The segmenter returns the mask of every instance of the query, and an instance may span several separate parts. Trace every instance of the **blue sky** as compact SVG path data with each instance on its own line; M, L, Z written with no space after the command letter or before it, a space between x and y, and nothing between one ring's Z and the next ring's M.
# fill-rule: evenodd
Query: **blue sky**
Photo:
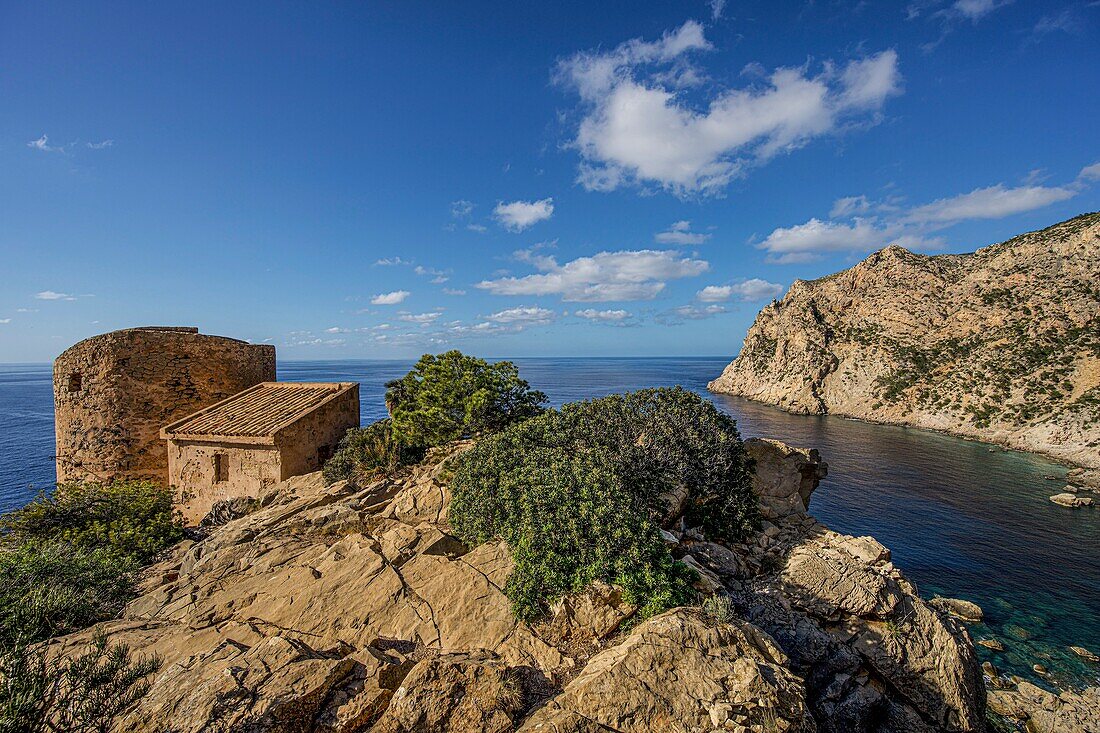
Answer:
M794 281L833 273L892 241L925 252L964 252L1100 207L1100 2L919 0L913 2L421 3L389 3L0 3L0 361L46 361L80 338L116 328L147 324L197 325L205 332L275 343L281 359L388 358L456 348L483 355L733 355L758 309Z

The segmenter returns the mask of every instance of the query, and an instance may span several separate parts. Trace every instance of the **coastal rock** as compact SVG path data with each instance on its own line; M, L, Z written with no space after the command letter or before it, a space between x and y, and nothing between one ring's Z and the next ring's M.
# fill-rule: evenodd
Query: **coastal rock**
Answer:
M1051 496L1050 501L1056 504L1070 508L1079 508L1093 505L1093 499L1089 497L1081 497L1074 493L1067 492Z
M807 705L802 681L785 666L786 659L773 640L750 624L713 622L696 610L677 609L644 621L623 642L594 656L579 676L567 685L563 692L533 714L519 730L544 733L581 730L626 731L633 733L688 733L704 730L764 730L801 732L817 730Z
M808 509L811 494L827 474L827 464L822 461L817 450L798 449L776 440L753 438L745 441L745 450L754 461L756 467L753 478L753 487L760 500L761 511L765 518L774 519L795 514L805 514Z
M1005 646L999 640L993 639L984 639L976 641L976 643L986 648L999 652L1005 651Z
M145 573L141 593L117 620L102 625L111 640L164 660L147 693L126 715L118 730L163 733L166 720L179 733L220 730L350 733L414 731L562 731L767 730L833 733L961 733L979 730L984 702L980 671L964 628L920 600L877 540L831 533L803 510L824 469L816 453L761 441L755 480L776 511L745 544L708 541L699 528L673 531L672 555L696 568L709 610L679 608L623 631L636 612L618 587L601 583L561 598L534 627L516 620L504 589L513 569L510 549L500 541L468 548L450 534L446 461L464 445L441 451L395 476L326 485L318 473L289 479L264 496L249 513L203 530ZM88 630L52 641L53 648L66 655L86 646L93 632Z
M1091 687L1079 692L1062 692L1056 695L1026 681L1018 681L1015 685L1002 689L991 690L989 694L989 707L995 713L1019 722L1027 733L1100 733L1100 687Z
M1069 648L1073 653L1089 662L1100 663L1100 656L1099 656L1087 649L1079 646L1070 646Z
M764 307L747 333L740 354L708 387L715 392L742 396L800 413L845 415L880 422L931 428L1045 454L1084 466L1100 469L1100 290L1100 213L1092 213L967 254L920 255L893 244L847 270L812 281L795 281L783 298Z
M975 603L961 599L949 598L941 597L937 596L929 602L935 608L967 622L980 622L983 617L983 612L980 606Z

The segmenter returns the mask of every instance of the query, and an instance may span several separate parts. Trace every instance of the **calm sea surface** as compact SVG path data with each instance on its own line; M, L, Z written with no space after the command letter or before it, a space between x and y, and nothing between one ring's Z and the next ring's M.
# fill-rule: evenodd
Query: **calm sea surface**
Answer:
M737 419L743 437L768 436L799 446L818 448L829 465L829 475L812 499L812 513L834 529L854 535L872 534L892 550L894 559L926 596L937 593L974 600L986 610L987 624L970 627L976 639L995 635L1009 647L1004 655L979 650L1003 669L1032 678L1031 666L1039 661L1065 682L1095 684L1100 674L1065 649L1072 644L1100 650L1100 510L1067 510L1046 500L1064 485L1065 467L1036 456L929 432L829 417L793 415L748 401L708 394L704 385L722 371L726 358L613 359L515 359L525 379L548 394L553 404L645 387L681 385L706 395ZM0 512L16 508L54 481L51 375L49 365L0 365ZM280 362L279 379L297 381L360 381L363 423L384 417L384 383L405 373L412 363L391 361Z

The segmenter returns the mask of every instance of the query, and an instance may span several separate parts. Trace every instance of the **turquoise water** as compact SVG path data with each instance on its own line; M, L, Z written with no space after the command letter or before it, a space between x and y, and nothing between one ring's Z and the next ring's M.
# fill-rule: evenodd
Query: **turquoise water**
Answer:
M736 418L743 436L770 436L795 445L819 448L831 472L812 499L811 511L831 528L850 534L871 534L892 549L894 560L927 596L936 593L974 600L986 610L986 624L971 626L975 639L995 635L1009 648L1004 654L978 650L1003 670L1035 679L1030 667L1038 661L1052 671L1061 684L1097 684L1100 670L1076 658L1065 647L1078 644L1100 653L1100 510L1067 510L1046 500L1062 486L1066 468L1041 457L925 431L829 417L795 415L744 400L708 394L718 406ZM0 366L0 511L16 507L53 481L52 397L49 365ZM644 387L681 385L707 395L704 385L725 367L725 358L569 359L515 359L523 375L556 404ZM363 422L384 417L383 383L406 372L411 363L391 361L280 362L279 379L299 381L360 381Z

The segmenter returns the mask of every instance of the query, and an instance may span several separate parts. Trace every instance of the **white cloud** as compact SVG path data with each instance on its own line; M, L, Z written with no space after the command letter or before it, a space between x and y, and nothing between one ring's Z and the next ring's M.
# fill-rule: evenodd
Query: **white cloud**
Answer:
M1078 180L1093 181L1100 180L1100 161L1083 168L1078 175Z
M402 321L426 326L432 323L443 314L439 311L428 312L416 314L408 313L401 314L398 318Z
M114 146L114 141L110 139L106 139L97 143L87 142L86 145L89 149L98 150L105 149Z
M658 233L654 236L655 241L662 244L685 245L698 245L703 243L711 236L707 234L692 232L690 222L686 220L682 220L673 223L668 230Z
M487 231L487 227L482 224L472 223L468 224L466 228L470 231L478 233L483 233Z
M18 313L31 313L38 312L38 309L26 308L17 308L16 311Z
M976 189L966 194L937 200L910 210L904 217L903 221L920 224L943 224L972 219L995 219L1044 207L1050 204L1071 198L1076 195L1077 191L1063 187L1023 186L1009 189L999 184L988 188Z
M722 15L727 0L708 0L708 3L711 9L711 14L712 20L718 20Z
M950 11L970 20L976 22L993 11L1008 4L1012 0L957 0L951 7Z
M466 291L461 289L442 288L442 292L445 294L451 296L461 296L466 295Z
M841 69L829 62L817 76L808 76L806 68L778 68L763 85L720 91L712 97L701 112L670 91L666 73L641 73L653 64L684 65L683 53L711 49L699 24L690 20L679 29L649 44L636 38L608 52L579 53L559 63L557 79L577 89L585 112L573 142L583 158L577 180L589 190L611 190L627 184L657 184L678 195L696 193L715 194L749 165L758 164L779 153L801 147L813 139L837 131L845 121L879 111L887 98L900 92L901 84L896 51L888 50L849 63Z
M998 184L908 208L899 207L897 198L875 203L863 195L836 200L831 212L832 220L825 221L815 218L798 225L777 228L756 246L769 252L768 261L783 264L812 261L825 252L867 252L894 243L910 249L934 248L943 244L942 239L928 235L963 221L997 219L1041 208L1076 196L1094 179L1100 180L1100 163L1082 169L1075 182L1062 186L1025 185L1011 188Z
M64 146L52 146L48 144L48 135L43 135L39 138L27 143L27 147L45 152L60 152L64 153Z
M717 316L728 312L726 308L721 305L714 304L705 306L686 305L678 307L659 315L656 320L666 325L674 325L682 323L686 320L702 320Z
M640 250L630 251L602 252L589 257L579 257L560 266L554 257L537 257L532 262L541 273L518 277L503 277L478 283L476 287L501 295L560 295L563 300L589 302L641 300L651 299L664 289L666 280L696 276L708 270L709 264L702 260L682 257L674 251Z
M409 266L413 264L413 261L405 259L399 256L389 258L382 258L375 261L374 266Z
M0 324L6 324L10 323L12 319L10 318L2 318L4 319L0 319Z
M598 322L620 323L631 317L630 312L621 309L609 310L584 309L573 312L575 316Z
M50 290L45 290L35 294L35 299L44 300L65 300L69 301L76 300L78 296L57 292Z
M474 208L474 204L472 202L465 200L459 200L451 202L451 213L452 217L457 219L469 217Z
M404 290L399 290L387 293L379 294L372 296L371 303L375 305L393 305L402 303L411 293Z
M554 311L536 306L521 306L500 311L488 316L487 320L501 324L512 324L539 325L548 323L555 319L556 315Z
M866 195L864 195L841 198L835 201L830 213L830 218L841 218L853 215L864 214L870 210L871 205Z
M697 293L697 298L704 302L721 302L733 299L745 301L756 301L773 299L783 292L783 285L757 278L753 278L735 284L720 286L707 286Z
M553 198L546 198L535 201L516 201L508 203L498 203L493 213L495 219L508 230L516 232L522 231L541 221L549 219L554 212Z

